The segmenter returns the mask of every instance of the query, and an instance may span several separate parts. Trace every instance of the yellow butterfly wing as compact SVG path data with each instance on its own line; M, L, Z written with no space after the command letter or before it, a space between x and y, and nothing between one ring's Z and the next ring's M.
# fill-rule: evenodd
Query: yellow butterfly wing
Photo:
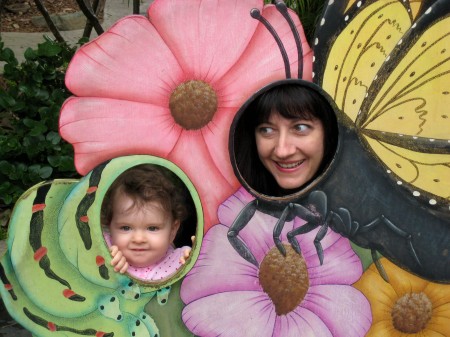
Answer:
M398 184L406 183L411 186L411 191L414 196L425 196L431 205L439 204L447 209L450 198L450 86L450 14L444 15L442 7L450 7L449 1L439 1L428 10L418 22L413 24L409 35L398 42L398 52L388 57L379 77L371 88L370 93L373 97L367 100L361 109L362 113L356 122L370 147L387 168L389 173L394 174ZM390 58L395 58L391 64ZM433 22L433 15L437 19Z
M343 31L338 35L328 56L321 85L331 96L337 105L351 120L355 121L362 103L375 76L389 54L413 23L408 10L400 1L388 0L390 1L377 1L360 8L357 3L355 8L351 11L344 18L348 23ZM352 15L353 10L357 12Z
M426 1L379 0L375 1L352 1L342 4L336 1L327 7L316 35L314 51L317 59L326 58L326 65L314 64L315 81L329 93L345 117L344 121L348 127L355 128L368 149L392 177L395 183L404 187L413 195L440 209L449 210L450 180L450 145L448 140L450 133L450 37L450 0ZM326 32L335 31L334 35Z

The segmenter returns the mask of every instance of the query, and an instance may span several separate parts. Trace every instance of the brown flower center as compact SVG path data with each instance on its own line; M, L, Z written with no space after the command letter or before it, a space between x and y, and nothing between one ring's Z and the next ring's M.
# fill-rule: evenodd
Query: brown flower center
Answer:
M303 300L309 288L309 280L306 263L303 257L295 252L290 245L284 245L287 253L285 258L276 247L272 248L264 258L260 266L259 279L261 285L263 289L269 296L274 304L277 315L285 315L295 309Z
M419 293L412 293L406 294L397 300L392 310L391 314L394 327L399 331L410 334L422 331L426 326L432 316L432 303L426 294L421 292Z
M181 84L172 92L169 103L169 107L172 115L176 122L185 129L190 130L195 130L200 129L211 121L217 109L218 104L216 92L212 88L210 85L202 81L195 80L191 80Z

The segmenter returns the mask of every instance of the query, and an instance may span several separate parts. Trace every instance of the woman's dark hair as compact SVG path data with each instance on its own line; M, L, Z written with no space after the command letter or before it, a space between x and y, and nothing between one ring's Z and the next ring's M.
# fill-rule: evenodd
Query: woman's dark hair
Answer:
M302 186L293 191L287 191L279 187L271 173L265 168L259 158L256 146L255 131L257 126L268 121L273 112L279 113L283 117L289 119L300 118L308 120L317 119L321 121L324 131L324 157L320 166L313 179L322 173L328 166L334 156L336 150L338 137L338 128L335 113L329 102L316 90L300 83L284 83L270 88L255 98L245 109L237 122L234 135L234 151L237 168L241 176L250 187L257 192L270 196L281 196L297 192Z

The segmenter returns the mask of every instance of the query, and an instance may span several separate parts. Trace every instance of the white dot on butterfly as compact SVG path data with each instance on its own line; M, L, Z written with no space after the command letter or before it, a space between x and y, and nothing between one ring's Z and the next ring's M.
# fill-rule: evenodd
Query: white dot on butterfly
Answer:
M420 192L416 191L415 192L414 190L413 195L416 197L420 196Z
M347 16L349 15L345 16L344 21L348 21L349 20L349 16Z
M315 56L313 56L313 62L315 62Z
M389 174L393 171L390 170L385 171Z
M417 139L419 138L416 136L411 137L416 140Z
M388 62L390 59L390 55L386 58L385 62Z
M397 185L402 185L402 181L397 181Z
M314 42L315 46L316 44L317 46L319 41L317 37Z
M368 97L368 93L367 91L365 97L367 98Z
M377 74L374 78L374 81L377 80L378 76Z
M322 18L320 25L323 26L325 23L325 18Z
M411 27L412 29L416 28L417 24L415 22Z
M403 137L405 135L401 134L398 134L399 137Z
M438 202L434 199L430 199L429 202L430 205L436 205L437 203Z
M397 44L398 45L402 44L403 40L404 39L400 39Z
M436 140L434 139L429 139L430 142L434 142Z
M360 115L361 114L361 110L359 110L358 115Z
M360 0L357 4L358 9L362 4Z
M312 74L312 78L314 78L315 77L315 73L313 72Z
M329 6L330 5L334 4L334 0L330 0L329 2Z
M431 12L432 8L431 5L425 13L426 14L432 13Z

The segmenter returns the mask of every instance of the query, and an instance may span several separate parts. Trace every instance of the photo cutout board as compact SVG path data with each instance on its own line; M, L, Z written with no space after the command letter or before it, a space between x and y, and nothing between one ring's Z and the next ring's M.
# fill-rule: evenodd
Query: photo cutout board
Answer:
M149 8L147 16L129 16L117 22L110 30L80 48L70 63L65 84L74 95L61 108L60 134L74 146L76 168L84 177L80 180L58 180L34 186L17 201L10 223L7 251L1 262L2 297L12 317L36 336L334 336L450 336L450 217L449 202L450 150L449 139L450 0L414 1L327 1L309 48L297 15L280 1L266 5L260 0L155 0ZM186 240L195 235L191 254L183 268L161 282L144 281L114 272L100 222L100 209L107 189L123 171L144 163L162 166L177 175L188 189L195 215L187 226ZM253 112L252 103L271 89L286 85L314 91L329 109L330 118L335 124L334 152L319 173L308 184L289 193L273 195L254 186L244 173L246 166L239 161L243 144L239 135L242 122Z

